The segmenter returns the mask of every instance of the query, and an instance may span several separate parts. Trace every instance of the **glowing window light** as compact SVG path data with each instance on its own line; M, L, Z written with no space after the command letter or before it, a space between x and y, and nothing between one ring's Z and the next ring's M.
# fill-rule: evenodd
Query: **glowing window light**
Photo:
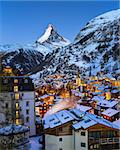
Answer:
M16 125L19 125L19 119L16 119Z
M15 93L15 100L18 100L20 97L19 93Z
M14 86L14 92L18 92L18 86Z
M19 103L16 103L16 109L19 109Z
M16 118L20 117L19 116L19 112L17 110L16 112Z
M14 83L18 83L18 79L14 79Z

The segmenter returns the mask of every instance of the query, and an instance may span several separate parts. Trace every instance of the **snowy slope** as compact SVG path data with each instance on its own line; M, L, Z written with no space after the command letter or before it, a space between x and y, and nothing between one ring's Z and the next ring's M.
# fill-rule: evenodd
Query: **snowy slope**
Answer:
M60 72L69 74L73 75L77 73L78 71L83 75L95 75L100 73L101 72L106 76L112 77L114 76L118 76L120 72L119 63L120 35L120 8L119 10L115 10L104 14L97 17L88 22L86 25L79 33L76 37L74 41L74 42L69 45L58 50L54 50L52 54L47 58L46 57L45 64L46 64L44 67L45 69L38 73L33 75L32 77L37 78L41 75L41 77L49 74L53 74L57 72Z
M2 59L2 61L3 59L2 64L5 66L9 65L10 66L13 68L16 68L22 71L22 73L26 74L27 73L31 71L31 69L35 67L41 63L42 63L43 57L42 53L39 52L31 49L22 49L22 48L17 50L9 52L8 52L5 54L4 55Z

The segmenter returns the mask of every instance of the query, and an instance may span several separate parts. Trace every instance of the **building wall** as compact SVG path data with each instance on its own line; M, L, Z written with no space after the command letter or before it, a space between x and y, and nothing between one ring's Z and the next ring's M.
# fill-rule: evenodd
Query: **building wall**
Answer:
M45 137L45 150L57 150L58 148L57 137L54 135L50 135L46 134Z
M11 136L7 135L9 136L5 135L7 136L3 135L0 135L0 150L7 149L11 149L11 144L13 144L13 146L17 146L22 145L29 142L29 132L28 131L26 132L15 134L13 135L13 139L9 137Z
M11 116L12 110L12 100L11 93L6 92L2 92L1 94L0 92L0 127L5 126L3 125L11 123L12 119L12 114Z
M65 135L67 136L63 135L65 136L58 136L57 139L58 146L58 150L61 148L63 149L61 150L73 150L73 146L72 135ZM62 141L59 140L62 138Z
M59 149L64 150L73 150L74 149L73 144L73 142L72 135L60 136L50 135L46 134L45 137L45 143L46 147L45 150L61 150Z
M73 131L73 136L74 146L74 150L88 150L88 134L87 130L81 130L77 131ZM85 136L80 134L84 132L85 134ZM83 147L84 145L85 143L85 147ZM82 145L81 146L81 144L82 144Z
M20 103L21 110L21 114L23 114L24 121L24 125L29 126L30 130L30 136L37 134L34 132L36 131L35 126L35 100L34 95L35 97L34 92L34 91L31 92L20 92L20 95L22 95ZM29 114L27 114L27 109L29 112ZM27 117L29 118L27 122Z
M16 100L15 99L15 95L14 97L15 93L13 92L2 92L0 95L1 96L0 103L0 127L5 126L3 125L7 124L13 123L13 121L17 124L23 124L30 127L30 135L34 135L36 134L35 130L36 132L35 125L35 98L34 91L26 92L28 91L18 92L20 91L16 92L21 96L19 96L20 98ZM22 122L16 122L17 119L15 115L16 109L16 102L19 103L19 107L18 112L19 110L19 116L18 120L22 120ZM28 101L29 105L27 107L27 103ZM29 112L29 114L27 114L27 109ZM29 119L27 122L27 117L29 117ZM7 108L6 106L7 103ZM14 117L14 121L13 119Z

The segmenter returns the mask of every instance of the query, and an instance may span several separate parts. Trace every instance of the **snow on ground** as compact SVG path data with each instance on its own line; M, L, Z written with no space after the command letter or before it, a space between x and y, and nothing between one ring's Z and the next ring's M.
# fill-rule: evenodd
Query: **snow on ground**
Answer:
M42 145L38 143L40 142L38 141L41 137L42 139L42 136L37 136L35 137L30 137L29 141L30 139L29 143L27 143L18 147L11 149L12 150L42 150Z
M30 139L30 143L29 141L30 145L30 149L28 150L42 150L42 145L38 143L40 142L38 141L40 138L40 136L36 136L38 137L31 137Z

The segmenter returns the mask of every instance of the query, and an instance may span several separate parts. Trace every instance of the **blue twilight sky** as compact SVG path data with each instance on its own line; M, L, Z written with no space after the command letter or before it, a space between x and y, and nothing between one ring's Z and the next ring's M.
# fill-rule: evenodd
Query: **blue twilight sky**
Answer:
M101 14L114 9L118 9L119 7L119 1L115 0L111 1L106 0L102 1L92 1L88 0L90 1L65 1L60 2L54 1L18 1L0 1L0 44L6 44L19 43L23 44L28 43L33 43L42 34L49 23L53 24L59 33L65 37L73 41L75 37L83 26L91 19Z

